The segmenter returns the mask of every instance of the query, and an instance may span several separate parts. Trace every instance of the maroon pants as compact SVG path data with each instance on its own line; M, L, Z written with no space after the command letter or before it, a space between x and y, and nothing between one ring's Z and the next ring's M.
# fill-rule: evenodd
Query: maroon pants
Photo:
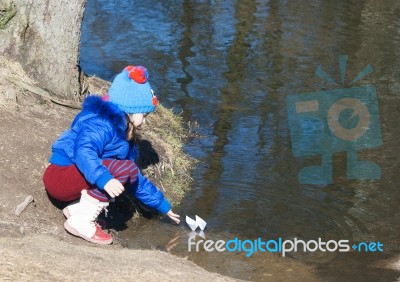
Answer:
M105 191L100 190L95 186L87 182L86 180L75 165L61 166L50 164L46 170L43 177L43 181L47 192L50 196L59 201L72 201L80 198L82 190L89 190L90 194L101 201L107 201L109 197ZM129 160L114 160L108 159L103 161L103 165L107 167L111 174L125 186L135 182L137 179L138 169L135 163Z

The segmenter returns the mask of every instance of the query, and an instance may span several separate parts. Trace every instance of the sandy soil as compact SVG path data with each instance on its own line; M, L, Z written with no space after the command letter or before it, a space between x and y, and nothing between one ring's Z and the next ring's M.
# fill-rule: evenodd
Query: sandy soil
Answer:
M0 238L0 245L4 247L0 248L0 277L5 280L22 281L41 281L45 280L58 281L138 281L146 279L146 281L183 281L229 281L230 279L219 275L207 272L189 261L175 257L169 254L156 251L133 251L125 248L85 246L80 244L72 244L54 237L43 235L31 235L18 238L6 236Z

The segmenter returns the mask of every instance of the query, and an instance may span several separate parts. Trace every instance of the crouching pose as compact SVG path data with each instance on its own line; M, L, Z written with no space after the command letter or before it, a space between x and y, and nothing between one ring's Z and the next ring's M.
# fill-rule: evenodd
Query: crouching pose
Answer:
M141 128L147 115L155 110L157 100L148 81L148 73L145 67L138 66L128 66L115 78L109 90L108 96L102 98L98 96L89 96L84 100L82 112L78 113L69 129L63 133L53 145L49 165L44 174L43 179L47 193L57 201L72 202L62 211L67 218L64 227L68 232L91 242L102 244L112 244L112 236L103 230L96 222L97 218L104 208L108 207L110 199L119 196L126 188L145 205L169 216L175 223L179 224L179 216L172 211L170 203L165 199L163 194L145 177L141 173L135 162L138 152L135 142L136 130Z

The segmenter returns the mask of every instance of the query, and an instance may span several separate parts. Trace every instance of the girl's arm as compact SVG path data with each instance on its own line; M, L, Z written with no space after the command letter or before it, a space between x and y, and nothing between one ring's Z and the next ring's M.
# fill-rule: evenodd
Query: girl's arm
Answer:
M167 214L171 207L170 203L164 197L163 193L148 179L144 176L142 174L139 169L138 174L138 179L134 184L129 186L130 192L139 200L144 204L149 207L155 209L159 212L163 214Z
M129 186L130 192L139 200L144 204L149 207L155 209L162 214L166 214L169 218L177 224L180 222L179 215L175 214L171 209L171 206L169 202L164 196L162 192L148 179L144 176L142 174L139 169L138 174L138 179L134 184ZM137 145L134 145L130 152L130 159L137 161L139 157L139 151Z

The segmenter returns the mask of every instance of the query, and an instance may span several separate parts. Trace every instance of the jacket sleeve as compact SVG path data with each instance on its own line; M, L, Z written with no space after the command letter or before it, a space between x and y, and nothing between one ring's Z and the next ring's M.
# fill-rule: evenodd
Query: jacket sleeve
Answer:
M103 153L104 147L113 137L111 125L99 119L90 119L92 120L85 121L80 128L79 132L77 132L77 136L74 151L75 163L80 171L88 182L96 185L99 189L104 189L105 184L113 177L106 167L102 163L101 157Z
M134 184L129 186L130 192L139 200L144 204L149 207L155 209L162 214L166 214L171 208L170 203L165 199L163 194L151 181L141 174L139 169L138 175L138 179Z

